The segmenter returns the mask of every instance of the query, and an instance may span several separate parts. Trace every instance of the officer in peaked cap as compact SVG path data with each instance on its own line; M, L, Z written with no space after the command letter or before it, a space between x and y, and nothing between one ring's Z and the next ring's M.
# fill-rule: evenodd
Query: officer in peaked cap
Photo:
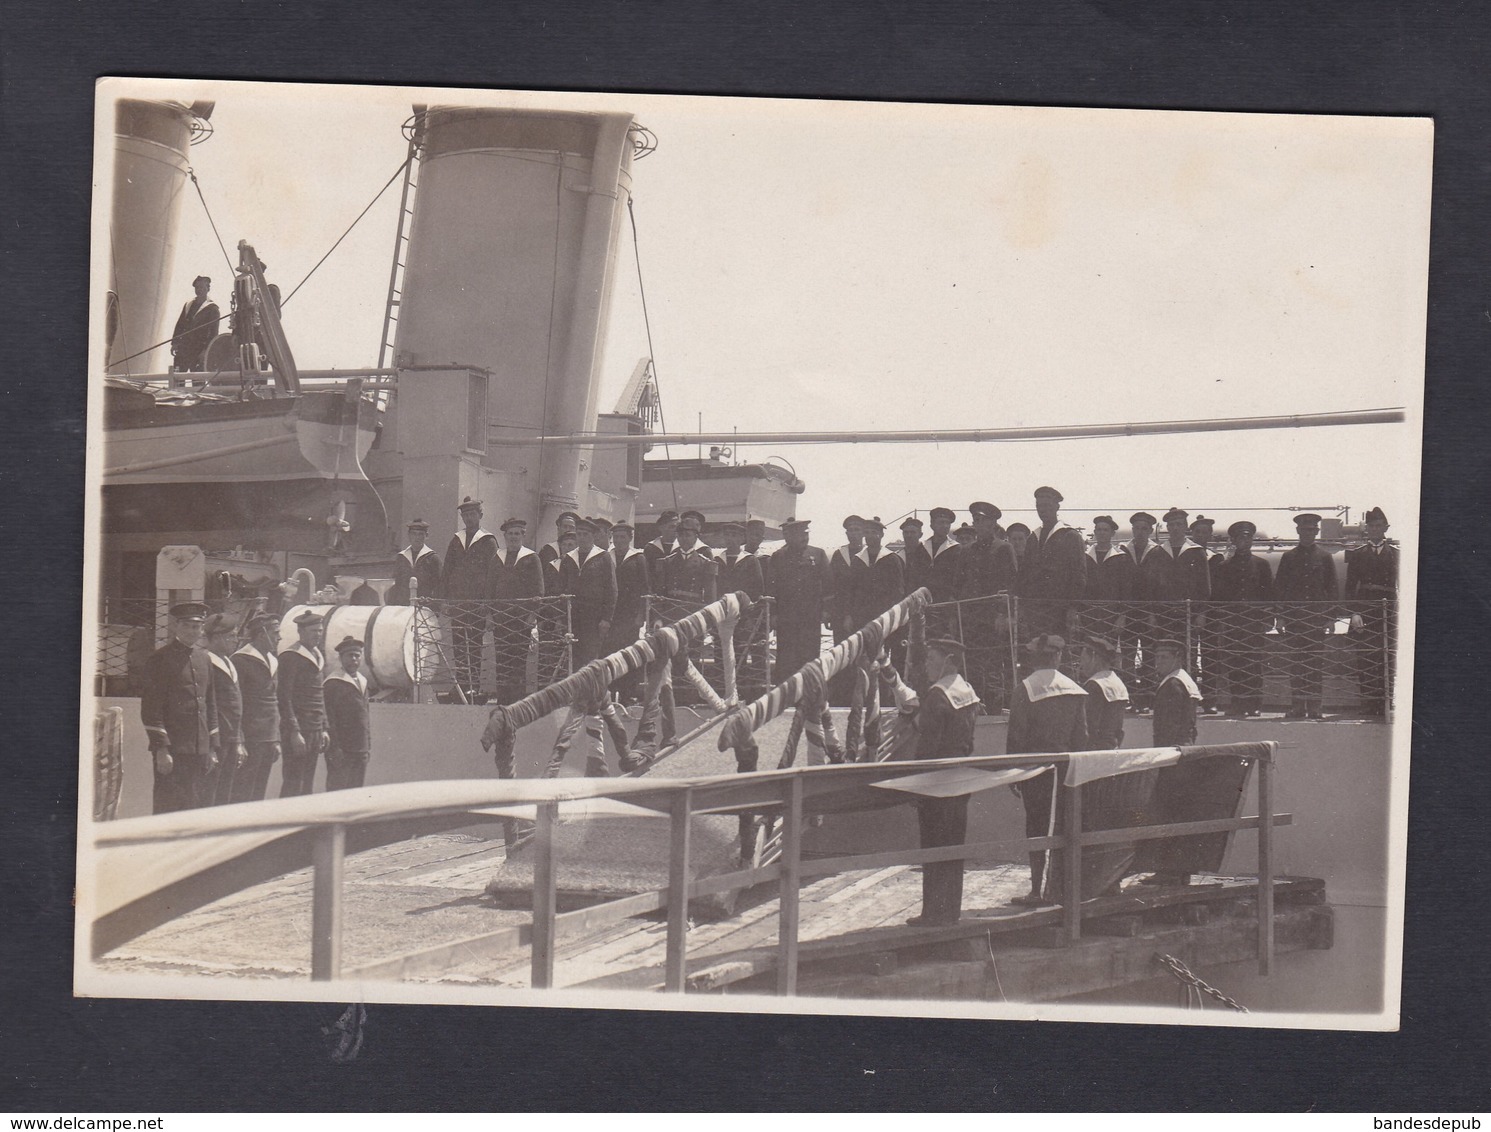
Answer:
M810 545L810 520L792 517L781 524L786 544L773 553L770 560L768 593L774 600L772 613L777 635L776 667L771 679L780 683L819 655L822 626L830 620L833 594L833 578L827 555L822 549Z
M1337 612L1326 604L1340 598L1334 559L1316 543L1322 516L1307 512L1294 516L1299 543L1279 557L1274 582L1274 597L1281 605L1279 621L1289 653L1291 705L1286 718L1321 719L1321 687L1324 663L1324 640Z
M202 602L188 601L170 606L170 639L147 660L143 673L140 711L154 763L153 813L164 813L210 804L211 777L218 758L219 730L216 700L208 655L199 645L208 610Z
M1220 639L1215 654L1222 681L1227 689L1229 715L1238 718L1258 717L1261 713L1263 682L1263 657L1267 642L1266 635L1273 623L1272 611L1264 604L1273 597L1273 575L1268 563L1251 552L1257 525L1244 519L1231 524L1227 531L1233 552L1217 566L1213 578L1213 601L1231 604L1221 607Z
M660 513L655 521L656 537L642 546L647 562L653 586L659 585L661 580L662 563L673 551L676 544L678 526L680 518L676 511L669 509Z
M957 597L968 603L960 607L962 635L970 654L964 673L988 711L1001 711L1006 703L1007 604L1007 598L999 596L1013 594L1019 578L1015 553L999 526L1002 510L988 501L975 501L969 505L975 539L959 553L960 576Z
M1393 644L1395 636L1399 551L1384 538L1390 523L1381 508L1373 507L1364 515L1365 543L1346 552L1345 598L1354 604L1351 614L1351 634L1360 641L1361 665L1358 676L1363 711L1370 717L1385 716L1394 668Z

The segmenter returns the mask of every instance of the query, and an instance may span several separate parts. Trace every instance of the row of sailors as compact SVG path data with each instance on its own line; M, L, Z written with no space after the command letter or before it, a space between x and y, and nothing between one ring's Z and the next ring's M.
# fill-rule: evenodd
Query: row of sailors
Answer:
M205 604L184 601L169 609L171 640L152 654L145 668L140 708L154 770L153 813L164 813L201 806L263 800L273 766L283 758L280 798L311 793L320 758L325 756L327 790L362 786L371 746L368 704L369 681L361 671L364 642L348 636L336 646L337 662L330 665L322 649L323 617L307 610L295 619L297 640L282 650L277 647L279 617L264 612L251 617L244 628L248 639L240 644L236 620L222 613L209 616Z

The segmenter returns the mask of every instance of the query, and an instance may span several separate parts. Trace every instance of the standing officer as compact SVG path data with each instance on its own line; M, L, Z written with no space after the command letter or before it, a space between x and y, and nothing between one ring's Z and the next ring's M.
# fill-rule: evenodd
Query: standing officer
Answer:
M1032 624L1036 632L1058 634L1069 631L1070 604L1084 598L1086 581L1085 542L1081 533L1060 519L1059 512L1063 497L1054 487L1041 486L1034 493L1035 506L1041 522L1028 541L1025 559L1020 568L1020 594L1023 599L1032 599L1037 603L1031 611L1037 619Z
M279 655L278 689L283 759L281 798L312 793L318 760L326 745L326 720L323 688L325 659L321 648L324 630L322 616L307 609L294 619L298 641Z
M526 694L528 657L532 646L533 629L538 610L531 600L544 596L542 568L538 555L524 544L528 524L522 519L510 516L499 528L506 547L493 557L490 590L494 601L511 603L494 608L492 618L497 702L504 705L514 703Z
M466 496L458 506L462 527L452 538L445 557L442 578L442 595L446 600L452 623L455 679L468 701L477 702L482 677L484 645L488 616L487 602L491 597L492 570L498 547L496 536L481 528L482 502Z
M169 608L171 640L152 654L144 667L140 710L154 764L153 814L178 811L211 803L204 795L216 761L219 731L213 684L206 652L198 646L207 612L205 604L185 601Z
M278 701L278 658L274 647L279 621L273 614L259 613L249 619L247 626L249 640L233 654L231 660L237 673L243 708L241 724L247 760L234 774L230 800L234 803L263 800L273 765L280 760L280 723Z
M1373 506L1364 517L1366 543L1346 553L1345 597L1349 601L1362 603L1352 615L1352 627L1361 644L1360 692L1366 714L1377 717L1385 715L1393 676L1394 648L1399 559L1398 549L1385 540L1389 523L1382 509Z
M972 755L979 700L975 691L960 675L963 648L957 640L935 637L926 642L926 677L929 685L916 714L917 731L914 757L919 760L965 757ZM965 860L959 859L925 864L922 868L922 913L909 919L908 924L924 926L952 924L960 920ZM925 798L917 804L921 848L933 848L965 844L966 838L968 795L941 798Z
M329 743L326 754L328 791L362 787L370 752L370 726L367 678L359 671L364 649L363 642L348 635L335 646L340 668L325 679L324 688Z
M959 598L969 603L962 606L962 637L967 653L967 670L969 681L978 692L988 711L1002 711L1008 699L1007 686L1009 679L1007 657L1010 627L1007 600L1000 597L1014 591L1019 576L1012 546L1001 535L999 520L1002 513L998 507L984 500L969 504L975 533L975 542L961 551L959 558L961 569Z
M1294 517L1299 543L1280 557L1274 584L1274 598L1282 604L1280 623L1289 653L1291 706L1285 718L1320 719L1325 637L1327 628L1335 618L1336 610L1322 604L1288 606L1284 603L1334 603L1339 597L1335 563L1330 554L1316 544L1322 517L1313 513L1303 513Z
M203 371L205 367L205 355L209 345L217 334L220 317L219 307L209 299L211 279L204 275L200 275L193 280L195 297L184 304L174 327L171 345L175 372Z
M955 601L959 594L961 571L959 556L962 549L957 540L952 536L951 529L956 516L951 509L939 506L931 509L929 517L933 533L926 546L931 560L928 584L934 604Z
M1058 635L1041 635L1025 645L1030 674L1015 686L1006 738L1006 754L1054 753L1087 750L1089 745L1086 715L1087 691L1059 671L1065 640ZM1056 812L1055 767L1012 787L1024 804L1027 838L1051 836L1055 831ZM1045 852L1030 852L1031 888L1028 895L1015 897L1013 903L1028 905L1044 904Z
M1193 620L1195 625L1192 642L1192 656L1189 662L1193 671L1199 673L1203 696L1203 711L1207 714L1221 714L1220 701L1225 663L1220 656L1223 641L1221 624L1216 614L1206 606L1194 612ZM1214 537L1215 520L1200 514L1189 523L1189 534L1192 541L1206 553L1208 564L1208 579L1213 598L1221 565L1227 556L1210 550Z
M1235 718L1255 718L1261 715L1263 684L1263 658L1267 640L1266 635L1274 620L1271 612L1264 604L1273 597L1273 574L1267 562L1251 553L1257 526L1246 520L1229 525L1228 534L1234 552L1218 566L1213 579L1213 605L1207 619L1217 618L1219 640L1213 652L1228 692L1228 714Z
M818 656L821 649L821 629L830 622L833 602L833 577L827 556L822 549L809 545L809 520L788 519L781 525L786 544L772 555L769 575L777 642L776 663L772 678L774 683L780 683Z
M410 580L417 579L417 594L420 599L439 598L442 572L442 563L437 553L426 543L430 524L417 518L408 524L409 543L394 559L394 585L389 588L386 605L410 605Z
M219 725L219 757L217 767L204 779L204 786L210 788L210 793L204 793L201 804L226 804L231 801L235 777L246 761L247 756L242 733L243 701L237 671L229 658L237 645L236 625L233 618L221 613L210 615L203 627L203 639L206 643L207 658L212 666L211 675Z

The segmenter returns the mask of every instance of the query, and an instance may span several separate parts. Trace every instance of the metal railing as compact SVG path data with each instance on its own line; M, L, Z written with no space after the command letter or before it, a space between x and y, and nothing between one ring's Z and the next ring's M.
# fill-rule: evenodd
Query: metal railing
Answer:
M1391 711L1397 637L1397 603L1392 600L1280 601L1241 602L1200 600L1132 602L1091 600L1044 600L998 595L931 606L927 612L929 637L950 633L965 642L968 678L987 706L996 709L1008 707L1010 690L1020 670L1021 644L1042 633L1059 633L1074 647L1087 635L1105 636L1119 647L1120 663L1116 666L1138 704L1145 704L1155 678L1153 652L1156 641L1171 639L1183 643L1188 669L1201 687L1207 704L1237 714L1302 706L1381 715ZM1074 674L1079 651L1070 647L1063 665Z
M1232 757L1257 766L1259 815L1084 831L1081 786L1060 785L1061 833L942 847L803 859L802 829L815 804L854 790L937 771L1063 769L1081 755L1039 754L820 766L660 782L646 779L512 780L418 784L426 795L412 801L410 783L361 790L355 801L331 794L112 822L94 832L96 854L137 851L144 846L240 834L258 834L239 854L212 853L212 864L155 888L94 918L91 950L96 959L157 926L255 883L310 865L313 869L311 979L394 979L450 955L531 949L530 983L536 990L553 986L557 941L660 910L668 913L664 991L686 992L688 902L703 896L775 882L779 887L776 990L783 995L796 994L800 960L799 899L804 879L848 871L961 860L1009 847L1062 854L1059 921L1066 946L1083 938L1082 852L1087 847L1252 829L1258 834L1257 952L1261 974L1271 973L1274 955L1273 828L1292 824L1292 815L1273 813L1273 742L1181 749L1180 758ZM510 821L516 816L535 820L533 913L531 921L344 971L342 963L344 859L347 852L474 823ZM616 799L668 817L668 886L566 913L558 913L556 824L567 803L575 803L576 817L596 798ZM781 855L775 862L702 878L691 875L691 818L748 813L779 813L782 822Z
M511 702L571 674L575 641L572 628L570 595L554 595L536 598L479 600L418 599L416 605L427 614L414 619L415 684L418 688L449 689L449 702Z

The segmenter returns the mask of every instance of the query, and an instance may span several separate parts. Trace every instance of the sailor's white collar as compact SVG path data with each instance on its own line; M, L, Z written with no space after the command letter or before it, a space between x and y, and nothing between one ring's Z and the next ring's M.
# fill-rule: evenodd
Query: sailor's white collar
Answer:
M507 556L509 552L505 547L499 549L499 558L504 565L514 565L528 557L535 556L535 552L526 546L520 546L515 559L511 562L508 561Z
M960 673L948 673L935 682L934 686L942 689L954 709L963 709L979 703L980 699L972 687L966 681Z
M1188 537L1178 551L1174 549L1168 539L1163 542L1153 544L1172 558L1178 558L1182 554L1191 549L1201 549L1205 554L1205 548Z
M1061 695L1087 695L1086 691L1068 677L1053 668L1042 668L1032 673L1022 681L1031 702L1038 702L1043 699Z
M1109 668L1088 677L1086 683L1095 683L1102 692L1107 702L1129 702L1129 696L1128 691L1122 680Z
M1087 555L1094 561L1100 563L1117 553L1121 552L1124 548L1118 544L1110 544L1108 551L1103 559L1097 558L1097 547L1095 544L1087 547Z
M278 665L278 659L274 653L264 653L249 643L245 643L232 655L237 656L241 655L258 660L268 668L271 676L275 675Z
M1178 667L1161 679L1156 687L1160 686L1172 679L1178 681L1187 691L1190 699L1200 702L1203 697L1197 685L1192 677L1184 668Z
M566 556L580 566L582 566L597 555L607 553L597 546L593 546L590 552L582 560L579 556L580 552L579 546L569 552Z
M855 552L851 551L848 544L844 544L834 551L834 556L842 556L847 565L852 558L858 557L861 552Z
M298 653L319 668L324 667L324 658L320 649L310 650L301 642L297 642L288 648L280 651L282 656L291 653Z
M867 565L871 565L883 558L890 556L895 556L894 553L882 545L879 554L873 559L868 556L869 548L867 544L854 556Z
M234 667L227 658L218 654L210 649L206 649L210 663L227 674L234 683L238 683L238 675Z
M348 683L357 688L359 692L365 695L367 691L368 683L366 676L360 670L355 679L344 670L337 669L326 676L322 683L328 683L338 680Z
M931 551L932 556L934 559L949 549L958 547L960 544L950 534L942 543L942 544ZM930 549L930 539L927 544Z
M412 544L400 551L400 555L410 562L412 566L421 558L428 554L433 554L434 550L428 544L422 547L418 555L411 554L412 549Z
M456 537L462 541L463 548L468 549L477 541L485 537L493 538L495 542L497 537L490 532L479 527L475 532L470 532L468 537L468 532L463 528L457 532Z
M648 545L656 546L665 553L670 553L676 548L677 544L676 538L672 543L665 543L661 537L651 539Z
M608 551L614 561L618 563L628 561L632 558L644 554L643 550L634 545L630 547L625 555L618 559L616 555L616 549L613 545Z

